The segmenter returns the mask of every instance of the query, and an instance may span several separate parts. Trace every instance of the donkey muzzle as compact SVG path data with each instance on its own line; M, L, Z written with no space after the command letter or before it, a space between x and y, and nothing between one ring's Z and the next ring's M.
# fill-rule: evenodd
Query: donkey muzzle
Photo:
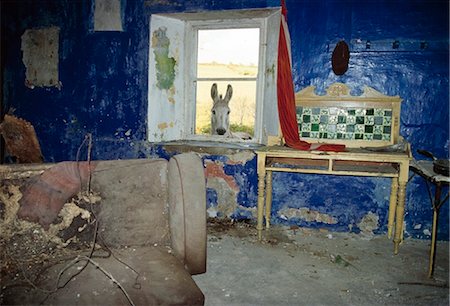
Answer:
M226 132L227 131L223 128L217 128L216 131L218 135L224 135Z

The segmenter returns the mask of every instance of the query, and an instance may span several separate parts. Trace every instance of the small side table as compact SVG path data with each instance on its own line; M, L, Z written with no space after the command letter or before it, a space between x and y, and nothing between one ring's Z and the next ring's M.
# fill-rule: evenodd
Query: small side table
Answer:
M449 177L435 173L433 169L433 161L425 160L412 160L410 163L410 168L415 174L419 174L421 176L426 180L428 191L430 198L433 210L433 214L432 235L430 251L429 268L428 277L432 278L434 270L434 263L436 255L436 241L439 211L441 207L449 198L449 193L442 199L442 187L446 185L448 186L450 182L450 177ZM434 199L431 193L431 189L429 185L429 181L430 182L435 185L435 190Z

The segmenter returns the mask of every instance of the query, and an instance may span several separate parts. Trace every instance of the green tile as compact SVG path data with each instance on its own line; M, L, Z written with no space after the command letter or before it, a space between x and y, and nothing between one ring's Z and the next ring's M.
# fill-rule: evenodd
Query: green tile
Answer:
M356 116L356 124L364 124L364 118L365 120L364 116Z
M374 115L377 116L384 116L384 109L378 109L378 108L374 110Z
M380 108L353 108L349 109L341 107L306 107L298 106L296 109L296 117L301 137L321 139L376 140L390 141L391 137L392 119L392 110Z
M347 110L342 108L338 109L338 116L345 116L343 117L347 116Z
M320 118L320 123L328 123L328 115L321 115Z
M364 133L364 125L362 124L357 124L355 127L355 132L360 133Z
M367 133L373 133L373 126L369 125L365 125L364 132Z
M329 114L332 115L336 115L338 114L338 110L340 109L334 107L330 107L329 110Z
M383 123L383 117L381 116L375 116L374 119L374 124L377 125L382 125Z
M373 134L364 134L364 140L373 140Z
M345 139L351 140L354 139L355 135L354 133L345 133Z
M344 124L337 124L337 132L340 133L345 133L346 131L346 125Z
M328 125L327 131L330 132L334 132L332 133L336 132L336 125L329 124L331 125Z
M330 115L329 118L328 123L333 124L337 124L338 122L338 116L336 115Z
M365 109L356 109L355 112L356 116L364 116L365 114Z
M347 124L355 124L356 122L356 116L350 115L352 116L348 115L350 116L347 116L346 121Z
M303 123L301 127L302 132L303 131L310 132L311 130L311 124L309 123Z

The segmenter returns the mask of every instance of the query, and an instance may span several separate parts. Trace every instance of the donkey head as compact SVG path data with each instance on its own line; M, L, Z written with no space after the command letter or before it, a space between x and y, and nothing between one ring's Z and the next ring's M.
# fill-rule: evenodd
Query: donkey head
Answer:
M211 112L211 135L223 135L227 136L231 135L229 128L229 112L230 114L229 102L232 96L232 86L228 83L226 94L222 100L222 95L219 95L217 89L217 85L218 84L214 83L211 88L211 96L213 100L213 106Z

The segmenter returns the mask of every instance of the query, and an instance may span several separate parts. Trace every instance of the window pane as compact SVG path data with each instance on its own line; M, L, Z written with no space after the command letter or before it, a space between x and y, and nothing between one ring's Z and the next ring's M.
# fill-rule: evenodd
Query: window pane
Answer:
M239 29L198 30L198 57L197 78L214 77L240 77L256 77L258 69L259 45L259 28L243 28Z
M222 95L222 99L225 97L228 83L232 86L233 93L229 103L230 115L229 113L230 131L233 132L244 132L253 137L254 133L256 102L256 81L198 81L197 86L196 117L196 134L203 134L207 135L211 134L211 112L213 105L213 101L211 95L211 88L213 83L217 83L218 89L218 95Z

